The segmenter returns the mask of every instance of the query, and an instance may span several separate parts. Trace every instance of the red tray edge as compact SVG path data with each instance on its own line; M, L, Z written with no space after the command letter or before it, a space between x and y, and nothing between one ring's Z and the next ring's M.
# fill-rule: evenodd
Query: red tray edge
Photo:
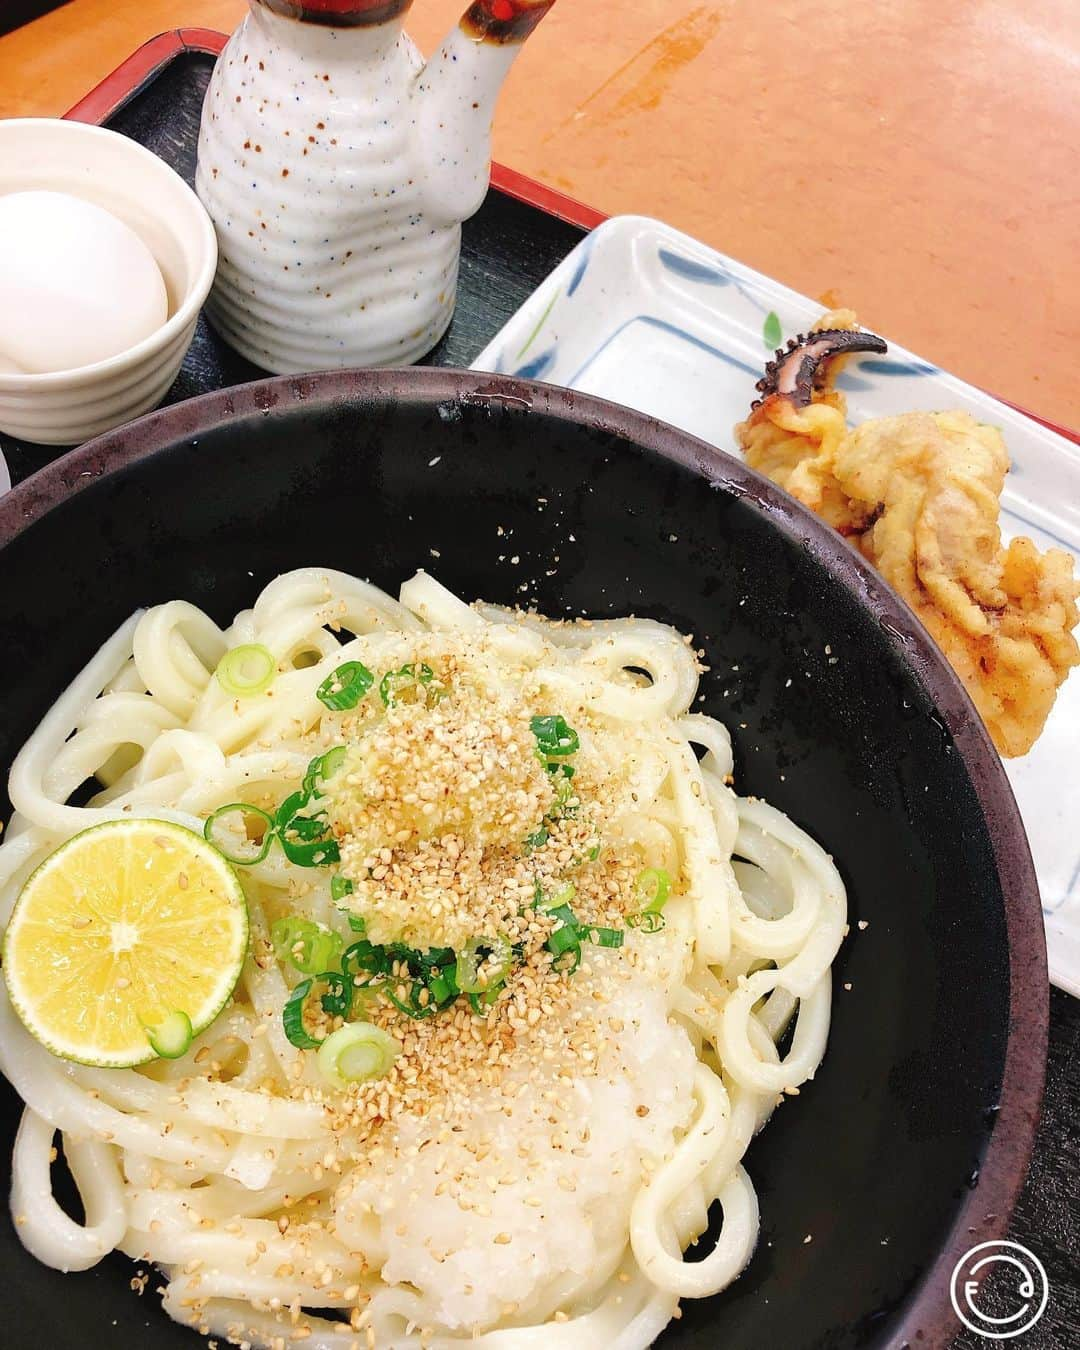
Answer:
M203 52L217 56L226 44L227 36L214 30L199 28L185 28L164 32L146 41L63 115L65 119L98 125L103 124L177 56L186 51Z
M192 27L164 32L146 42L63 115L66 119L95 124L104 123L158 74L161 69L183 52L192 51L218 55L228 40L227 35L211 29ZM586 230L591 230L608 218L605 214L541 182L499 163L492 163L491 185L513 198ZM1012 401L991 395L1014 410L1079 446L1080 434L1043 417Z

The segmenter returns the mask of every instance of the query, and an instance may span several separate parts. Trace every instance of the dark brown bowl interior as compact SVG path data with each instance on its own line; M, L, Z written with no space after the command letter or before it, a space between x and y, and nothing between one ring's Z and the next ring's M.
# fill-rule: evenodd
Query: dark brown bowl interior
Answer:
M1003 1234L1026 1167L1042 1089L1047 1011L1045 952L1037 891L1023 831L1002 769L966 696L910 613L843 544L802 509L738 463L651 419L566 391L464 372L412 370L273 380L208 396L141 420L67 456L0 501L1 768L103 637L136 607L182 595L225 621L281 569L317 563L362 573L390 589L421 565L462 594L564 614L649 614L694 634L709 656L703 704L733 730L740 791L765 795L831 849L850 889L853 930L837 961L832 1042L821 1070L753 1145L747 1164L761 1196L762 1240L747 1273L718 1298L689 1304L663 1338L673 1348L944 1344L956 1327L947 1296L953 1261L976 1241ZM191 1338L129 1292L130 1264L115 1256L90 1273L64 1278L35 1264L0 1220L0 1255L7 1280L6 1323L16 1344L182 1346ZM2 1100L3 1166L19 1109L10 1091Z

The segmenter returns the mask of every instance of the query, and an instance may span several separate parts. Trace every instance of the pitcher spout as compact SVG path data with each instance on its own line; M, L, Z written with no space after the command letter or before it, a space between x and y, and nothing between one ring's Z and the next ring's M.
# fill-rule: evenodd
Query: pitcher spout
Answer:
M461 222L473 214L482 203L488 184L493 113L501 86L523 43L552 6L555 0L475 0L417 77L412 96L415 155L423 179L422 194L425 210L435 225L443 226Z

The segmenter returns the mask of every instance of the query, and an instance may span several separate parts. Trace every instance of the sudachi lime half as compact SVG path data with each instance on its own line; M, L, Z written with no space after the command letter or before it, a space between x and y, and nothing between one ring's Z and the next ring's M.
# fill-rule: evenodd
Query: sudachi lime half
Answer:
M127 1067L148 1061L157 1055L147 1033L178 1013L186 1014L196 1035L220 1013L239 978L247 947L248 919L243 892L234 870L215 848L186 828L160 821L135 819L110 821L79 833L51 854L29 878L16 904L3 941L3 971L12 1004L29 1031L55 1055L100 1067Z

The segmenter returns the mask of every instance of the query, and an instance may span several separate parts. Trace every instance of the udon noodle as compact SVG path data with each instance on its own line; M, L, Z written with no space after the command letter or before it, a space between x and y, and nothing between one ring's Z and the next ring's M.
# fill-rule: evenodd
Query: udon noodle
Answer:
M34 1039L0 994L0 1064L26 1104L14 1151L12 1202L19 1238L39 1260L62 1271L88 1269L116 1248L162 1271L167 1313L205 1333L268 1347L474 1346L481 1350L641 1350L658 1336L684 1299L711 1295L734 1280L752 1257L759 1205L742 1156L779 1101L813 1075L827 1046L831 965L846 930L845 888L824 849L776 809L733 793L731 743L722 722L694 710L700 671L693 648L675 630L643 618L557 623L459 599L423 572L401 587L400 601L345 573L306 568L277 577L225 631L193 605L176 600L135 615L112 636L56 702L16 759L9 783L15 812L0 848L0 917L5 923L28 876L60 844L91 824L127 816L173 821L200 834L214 809L236 800L279 802L300 783L313 754L341 739L341 724L315 693L344 660L382 671L421 661L478 691L494 716L560 711L580 734L580 798L597 786L599 856L576 860L579 890L614 896L629 867L664 869L673 890L657 931L628 925L618 950L584 942L579 969L556 978L533 1009L512 974L487 1016L457 1011L459 1072L419 1104L402 1069L400 1100L343 1108L314 1062L284 1034L280 1011L300 973L267 955L273 920L297 911L353 940L324 868L297 869L279 850L240 870L251 921L252 947L230 1004L181 1058L134 1069L95 1069L56 1058ZM269 649L278 666L270 697L233 699L213 676L226 651L253 642ZM76 1223L53 1198L50 1153L59 1142L86 1212ZM683 1252L707 1230L711 1206L723 1212L717 1239L705 1258L687 1262ZM436 1017L396 1034L435 1037ZM433 1060L440 1046L431 1038L417 1052Z

